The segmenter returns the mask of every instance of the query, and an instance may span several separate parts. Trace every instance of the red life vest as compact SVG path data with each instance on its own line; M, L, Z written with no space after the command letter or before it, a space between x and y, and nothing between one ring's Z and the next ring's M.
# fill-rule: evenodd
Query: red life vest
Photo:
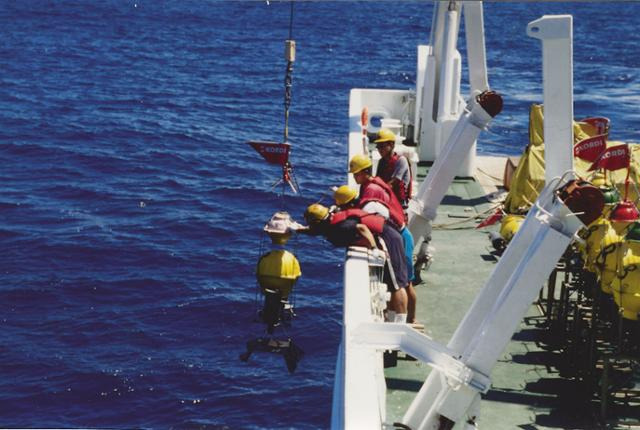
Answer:
M373 234L378 235L382 233L385 220L381 215L366 212L361 209L351 208L352 209L343 210L332 215L330 222L331 226L339 223L349 218L357 218L359 223L366 225Z
M393 152L388 162L385 158L380 159L377 169L377 176L379 177L388 183L393 178L393 174L397 163L401 157L397 153ZM411 198L412 190L411 168L409 166L409 171L410 179L408 184L397 178L392 187L394 193L400 202L404 204ZM406 162L409 162L408 158Z
M369 213L357 208L353 208L338 212L332 215L330 221L330 225L335 225L340 223L349 218L357 218L359 224L364 224L370 230L373 235L380 235L383 231L385 220L383 217L377 214ZM362 236L358 241L352 244L355 246L369 246L369 242Z
M376 201L385 205L389 210L389 216L392 222L400 229L406 224L405 215L402 206L398 200L390 186L379 177L370 177L368 182L361 185L360 192L360 206L363 207L367 202ZM380 198L374 193L367 193L367 189L372 183L383 189L387 198Z

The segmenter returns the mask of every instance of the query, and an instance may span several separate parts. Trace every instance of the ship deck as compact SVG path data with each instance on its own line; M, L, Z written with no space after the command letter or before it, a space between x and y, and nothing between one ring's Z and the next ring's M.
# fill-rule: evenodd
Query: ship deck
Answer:
M425 334L445 345L498 261L488 238L488 229L475 230L476 220L485 218L500 199L500 189L495 185L501 183L506 157L480 157L478 178L456 179L438 210L438 216L434 223L432 244L435 248L435 257L430 268L421 274L424 282L416 287L418 298L416 318L425 326ZM582 400L575 381L561 377L556 364L559 354L543 342L545 331L538 306L533 304L491 375L492 389L482 397L479 427L489 429L604 428L599 426L593 412L597 407L589 407L590 400ZM407 360L403 353L399 353L397 366L385 370L387 389L387 423L399 422L430 371L429 366L422 362ZM418 174L420 182L426 175L429 167L420 165Z

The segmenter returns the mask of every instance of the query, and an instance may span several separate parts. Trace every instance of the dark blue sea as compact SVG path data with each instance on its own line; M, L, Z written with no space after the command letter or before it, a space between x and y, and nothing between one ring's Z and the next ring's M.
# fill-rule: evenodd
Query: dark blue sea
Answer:
M278 169L265 163L245 142L252 139L282 140L283 128L284 41L289 35L290 6L289 2L137 1L4 1L0 3L0 422L0 427L35 427L321 429L329 427L334 367L341 331L341 252L315 238L295 238L289 243L304 271L295 291L297 316L289 333L306 353L294 375L288 373L281 356L261 354L244 363L238 359L248 339L263 334L262 326L253 322L256 309L255 265L260 253L263 225L274 211L285 208L300 220L303 208L345 180L348 94L351 87L409 88L415 85L416 44L428 42L432 7L430 2L295 2L292 34L298 44L290 122L291 159L303 195L279 198ZM546 13L574 13L575 116L603 115L612 118L612 139L640 141L640 3L485 3L485 20L490 84L505 97L505 108L478 145L481 153L518 154L526 146L528 105L542 100L540 43L525 36L526 23Z

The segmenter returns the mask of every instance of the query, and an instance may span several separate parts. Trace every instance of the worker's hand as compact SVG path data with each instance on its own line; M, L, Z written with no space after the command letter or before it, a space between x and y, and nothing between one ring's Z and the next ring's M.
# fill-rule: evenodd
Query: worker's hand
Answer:
M292 230L293 230L297 233L306 233L311 229L310 226L307 226L295 223L297 224L294 229L293 227Z
M310 227L301 224L297 222L293 221L289 221L288 226L289 229L295 231L299 230L300 229L307 229Z

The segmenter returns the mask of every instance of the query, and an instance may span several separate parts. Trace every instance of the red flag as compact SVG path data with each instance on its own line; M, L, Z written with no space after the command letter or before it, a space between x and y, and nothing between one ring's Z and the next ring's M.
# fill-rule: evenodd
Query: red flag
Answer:
M596 128L596 134L608 134L610 122L609 118L603 117L590 117L582 120L581 122L585 122L591 125Z
M583 140L577 143L574 147L574 156L578 157L584 160L592 162L596 161L600 155L606 148L606 135L602 134L600 135L594 136Z
M476 229L481 228L492 225L496 223L501 220L503 215L502 211L499 209L481 222L476 226Z
M262 141L250 141L248 142L267 162L283 166L287 163L290 149L290 144L288 143L266 142Z
M625 143L621 145L614 146L603 151L596 161L592 165L588 170L591 171L601 168L607 170L615 170L623 168L628 168L630 164L630 152L628 147Z

